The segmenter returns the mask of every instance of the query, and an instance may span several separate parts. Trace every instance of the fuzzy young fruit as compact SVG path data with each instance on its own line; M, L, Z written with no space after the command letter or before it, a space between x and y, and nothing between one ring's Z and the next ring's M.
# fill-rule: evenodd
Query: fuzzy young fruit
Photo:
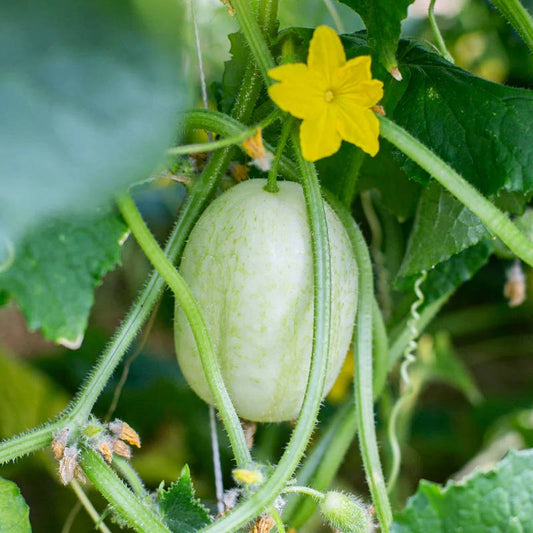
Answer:
M297 418L302 404L310 366L313 332L313 265L310 233L302 187L296 183L280 182L278 194L264 191L265 180L253 179L235 186L212 203L193 229L183 255L180 271L196 297L210 333L228 392L240 417L257 422L273 422ZM331 388L340 370L351 341L357 304L357 269L347 232L331 208L325 205L331 253L332 290L330 360L325 383L325 393ZM176 304L175 323L175 347L180 367L188 383L205 402L213 403L191 330L180 307Z

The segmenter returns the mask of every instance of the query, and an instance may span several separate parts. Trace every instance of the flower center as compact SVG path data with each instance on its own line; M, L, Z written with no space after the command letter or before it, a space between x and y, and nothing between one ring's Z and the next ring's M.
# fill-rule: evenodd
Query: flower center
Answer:
M326 102L330 103L331 102L334 100L335 96L332 90L330 89L328 89L325 93L324 97Z

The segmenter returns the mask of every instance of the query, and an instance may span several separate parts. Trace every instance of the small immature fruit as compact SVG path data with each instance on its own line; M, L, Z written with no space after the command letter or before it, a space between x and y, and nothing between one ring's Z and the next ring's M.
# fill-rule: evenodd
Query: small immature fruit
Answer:
M209 330L227 389L239 416L251 421L271 422L297 418L303 400L310 364L313 334L313 266L311 240L302 186L291 182L280 182L278 193L268 193L263 188L267 180L253 179L235 186L212 203L194 228L184 252L180 270L197 300ZM357 269L348 235L332 209L325 205L331 252L332 290L330 362L325 380L325 394L331 388L345 358L352 336L357 300ZM175 318L175 343L178 360L185 378L198 395L211 404L211 397L191 330L181 309L177 304Z
M368 533L371 529L371 523L370 516L365 507L358 499L351 495L335 491L328 491L325 496L324 499L320 501L319 506L320 511L323 516L331 525L344 533Z

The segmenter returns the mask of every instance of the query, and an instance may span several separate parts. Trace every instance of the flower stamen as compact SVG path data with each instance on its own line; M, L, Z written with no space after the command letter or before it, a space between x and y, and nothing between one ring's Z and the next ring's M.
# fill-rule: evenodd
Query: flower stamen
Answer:
M330 103L331 102L334 100L335 96L332 90L327 90L325 93L324 97L326 102Z

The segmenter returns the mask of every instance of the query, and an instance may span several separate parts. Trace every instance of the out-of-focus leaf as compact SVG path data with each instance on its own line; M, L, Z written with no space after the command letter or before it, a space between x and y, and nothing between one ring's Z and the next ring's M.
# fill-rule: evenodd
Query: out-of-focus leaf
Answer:
M510 532L526 532L533 531L533 449L517 452L512 452L491 471L484 473L478 472L468 479L459 483L448 483L445 487L426 481L420 483L417 493L410 498L404 511L396 516L391 531L395 533L440 533L451 532L476 533L493 531Z
M148 30L152 22L141 18L132 2L127 0L82 2L78 0L51 0L45 3L26 0L4 0L0 20L0 61L2 65L0 88L0 242L6 240L15 241L26 229L52 214L80 212L101 205L133 182L146 178L161 159L174 134L178 110L188 101L187 80L181 61L182 50L168 46L172 40ZM178 35L181 9L167 0L167 18L175 21L173 32Z
M164 522L173 533L193 533L211 522L211 518L207 510L195 496L191 480L190 472L188 467L184 466L179 479L170 486L168 490L159 489L158 494L158 498L159 508L162 514Z
M368 32L368 44L375 52L376 59L389 71L397 65L396 57L396 51L401 31L401 21L406 18L408 6L415 0L339 0L343 3L349 6L360 15L364 22Z
M420 200L407 248L398 276L407 277L429 269L469 247L490 236L481 221L468 209L436 182L431 182L428 188L423 191Z
M29 365L7 356L0 351L0 438L6 438L37 426L57 415L67 405L68 399L65 394L56 387L46 376Z
M16 484L10 481L0 478L0 531L3 533L31 533L31 527L29 519L29 508Z
M93 299L93 294L106 272L114 268L120 260L121 244L127 228L120 217L108 214L90 218L66 220L52 220L28 233L17 245L15 259L10 269L0 274L0 290L9 293L17 302L24 314L30 329L40 328L46 337L71 348L79 347L83 337Z

